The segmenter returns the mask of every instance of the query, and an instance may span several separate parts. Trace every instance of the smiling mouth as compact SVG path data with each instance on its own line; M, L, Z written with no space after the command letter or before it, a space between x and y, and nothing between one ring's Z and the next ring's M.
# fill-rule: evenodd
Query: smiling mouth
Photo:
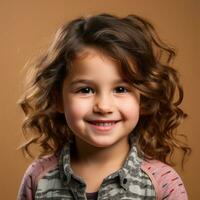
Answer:
M104 121L98 120L100 121L88 121L88 123L94 125L94 126L103 127L111 127L120 121L120 120L113 121L109 120Z

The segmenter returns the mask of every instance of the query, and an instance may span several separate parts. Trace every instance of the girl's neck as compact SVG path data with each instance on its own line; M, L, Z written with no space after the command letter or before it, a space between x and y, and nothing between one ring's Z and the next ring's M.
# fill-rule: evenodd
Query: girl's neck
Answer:
M77 138L75 140L75 147L73 152L71 156L72 156L72 162L74 162L85 165L104 166L108 164L108 165L113 163L115 165L121 166L124 162L129 152L130 148L129 142L128 139L121 141L116 145L116 144L105 148L97 147L91 145Z

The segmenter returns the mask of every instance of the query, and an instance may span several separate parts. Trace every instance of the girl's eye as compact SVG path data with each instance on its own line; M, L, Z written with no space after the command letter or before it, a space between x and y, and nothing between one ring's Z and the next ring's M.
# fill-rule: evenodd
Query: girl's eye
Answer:
M81 93L88 94L92 92L93 93L94 92L92 88L88 87L84 87L86 88L82 88L77 91L77 93Z
M124 88L126 87L120 86L118 88L117 86L115 90L117 94L118 93L124 93L128 92L128 89Z

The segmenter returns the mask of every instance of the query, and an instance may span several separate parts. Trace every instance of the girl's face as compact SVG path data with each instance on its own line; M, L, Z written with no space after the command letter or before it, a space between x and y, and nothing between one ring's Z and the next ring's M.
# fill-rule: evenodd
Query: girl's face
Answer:
M68 126L74 134L76 139L78 139L87 144L96 147L107 147L123 143L127 143L129 135L136 125L139 119L139 105L140 97L139 92L128 83L123 80L116 63L107 56L106 56L94 49L87 49L87 53L86 56L78 58L73 62L71 70L69 74L65 79L63 84L62 95L63 106L62 109L65 115Z

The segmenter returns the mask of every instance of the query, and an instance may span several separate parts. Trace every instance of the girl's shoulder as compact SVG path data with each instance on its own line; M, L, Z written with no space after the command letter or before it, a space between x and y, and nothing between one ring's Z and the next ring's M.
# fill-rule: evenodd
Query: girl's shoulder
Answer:
M156 191L157 197L157 199L163 199L172 200L177 199L186 200L188 199L187 194L185 187L181 178L175 170L170 166L158 160L146 160L142 162L142 166L141 167L144 172L148 175L152 182Z
M57 167L58 165L58 157L56 155L52 155L50 156L46 156L42 158L36 160L31 164L30 164L25 173L24 177L32 177L32 180L35 180L37 182L38 179L41 178L42 175L48 171L53 169Z
M38 159L29 165L27 169L24 174L23 178L21 182L20 188L18 194L18 199L22 200L33 199L33 194L35 194L36 189L38 180L46 173L49 171L54 169L58 167L58 156L54 155L50 155L52 156L46 156L42 158Z

